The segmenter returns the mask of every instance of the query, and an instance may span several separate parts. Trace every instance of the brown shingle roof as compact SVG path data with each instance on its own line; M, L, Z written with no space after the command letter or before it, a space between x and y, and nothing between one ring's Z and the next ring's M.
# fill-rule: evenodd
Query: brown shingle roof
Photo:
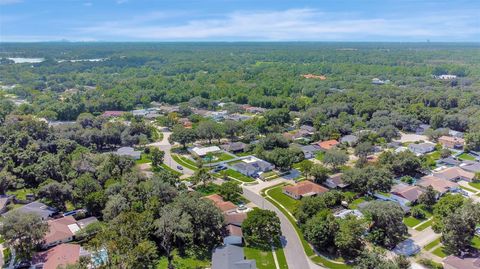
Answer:
M465 179L472 180L475 176L475 174L464 170L458 167L451 167L438 172L433 173L433 175L439 178L440 178L448 180L455 180L460 178Z
M417 200L424 191L419 187L417 186L411 186L404 184L398 184L394 186L393 185L391 193L395 194L408 200L412 202Z
M295 185L289 185L282 188L289 193L293 194L297 196L301 196L324 193L328 191L328 189L324 187L309 181L304 181L300 182Z
M233 225L227 225L226 229L227 229L229 235L237 236L242 237L243 237L242 229L240 227Z
M466 257L462 258L455 256L450 255L443 260L444 265L448 265L450 267L448 268L463 269L480 269L480 259L478 255L474 257Z
M54 220L48 221L49 228L49 232L46 234L44 238L45 244L49 244L54 242L57 241L63 240L67 238L71 237L75 234L69 229L68 225L72 225L72 224L76 225L76 221L72 216L68 216L66 217L61 218Z
M80 245L72 244L62 244L43 252L37 253L33 258L33 265L43 263L43 269L57 269L57 267L62 266L74 264L79 260L80 256Z
M452 188L458 187L458 184L454 182L436 177L432 175L429 175L422 177L420 181L417 182L417 186L418 185L425 188L431 185L433 189L438 192L443 193L444 193L448 191Z
M231 202L223 200L223 197L217 194L213 194L203 198L208 199L212 201L218 209L219 208L222 212L226 213L225 212L231 211L237 208L237 206Z
M243 222L247 217L247 214L245 213L238 213L234 214L227 214L225 217L225 223L227 224L231 224L239 226L241 226Z

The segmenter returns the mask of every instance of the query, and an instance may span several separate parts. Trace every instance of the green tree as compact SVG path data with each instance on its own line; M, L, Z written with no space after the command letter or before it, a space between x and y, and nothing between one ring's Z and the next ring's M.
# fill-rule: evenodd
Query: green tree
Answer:
M358 256L364 248L365 245L362 238L367 228L365 221L361 219L358 219L356 216L350 215L343 219L338 219L338 229L335 233L334 243L339 252L343 257L347 257L352 258Z
M329 209L324 209L316 214L313 218L309 219L302 227L303 232L306 239L317 249L324 249L328 250L333 251L334 242L335 238L335 234L338 229L338 225L335 218Z
M460 195L447 194L441 197L438 202L434 205L433 210L433 221L432 230L439 232L443 229L444 219L446 218L458 209L462 207L465 201L464 197Z
M38 192L38 196L44 198L53 206L61 210L66 210L65 202L71 200L72 192L70 185L66 183L61 183L51 180L45 182L39 187Z
M182 148L186 148L186 145L195 141L197 138L196 132L192 129L188 128L184 128L183 126L178 125L174 127L173 126L172 133L169 138L170 143L175 142L181 143L180 144L184 147Z
M160 167L162 164L164 160L164 158L165 152L156 147L152 147L150 151L152 163L153 168L154 167Z
M201 121L196 130L198 137L202 138L203 139L207 139L210 145L213 139L220 139L223 135L223 130L222 126L217 123L213 121Z
M390 248L394 247L398 243L402 241L408 233L406 225L403 222L404 211L397 203L381 201L372 201L365 207L364 211L367 216L367 218L371 220L370 231L368 237L373 243Z
M437 200L438 194L433 188L432 186L428 186L426 189L426 191L419 196L418 202L421 204L425 205L427 209L432 209L435 204Z
M237 202L239 199L241 195L242 191L242 189L237 182L231 181L230 181L223 183L219 188L219 193L224 199L228 201Z
M245 240L249 245L258 246L267 249L269 249L272 244L277 243L280 238L281 233L280 226L280 221L276 213L272 211L259 209L256 209L248 213L248 218L244 221L242 225L242 229Z
M210 169L207 167L202 167L195 171L195 172L192 179L193 179L193 183L194 182L197 184L201 182L205 188L213 179L213 177L211 173L210 174Z
M342 151L337 149L327 150L322 161L324 163L328 165L331 165L334 170L337 170L339 166L344 165L348 160L348 155Z
M302 173L305 178L308 179L310 176L313 165L313 162L312 162L308 160L303 160L299 165L299 171L300 169Z
M319 184L325 182L328 178L328 169L322 165L318 164L314 164L311 169L311 171L310 173L313 178L314 182Z
M44 237L48 231L48 224L41 219L38 215L28 213L28 214L15 212L5 216L0 227L0 233L5 240L8 246L14 248L19 259L27 259L31 258L35 248L42 242Z

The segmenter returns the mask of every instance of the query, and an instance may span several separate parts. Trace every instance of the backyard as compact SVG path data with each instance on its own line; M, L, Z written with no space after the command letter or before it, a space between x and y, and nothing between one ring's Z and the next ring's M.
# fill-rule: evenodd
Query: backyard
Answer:
M293 199L282 192L282 188L285 186L283 185L273 188L268 190L266 194L270 196L287 209L290 213L294 213L298 207L300 203L300 200Z

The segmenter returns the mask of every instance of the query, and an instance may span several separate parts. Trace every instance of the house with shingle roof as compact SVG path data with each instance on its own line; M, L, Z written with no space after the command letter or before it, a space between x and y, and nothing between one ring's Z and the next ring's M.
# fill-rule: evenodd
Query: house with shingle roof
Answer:
M340 143L336 140L329 140L325 141L317 142L317 145L323 150L328 150L332 149L338 145Z
M443 263L443 268L446 269L480 269L480 255L477 253L472 255L461 257L451 255L445 258L442 263Z
M465 143L465 140L462 138L455 137L451 136L441 136L438 140L439 143L443 146L447 148L456 149L462 149Z
M427 143L418 143L420 144L413 143L408 145L408 149L414 153L418 155L423 155L427 153L432 152L435 150L435 144L426 142Z
M420 196L420 195L424 193L424 190L418 186L413 186L402 183L401 183L394 185L391 190L390 193L401 197L404 199L408 200L409 202L413 202L417 201Z
M313 196L323 193L327 192L329 190L328 189L320 185L314 183L310 181L303 181L293 185L288 185L282 188L284 194L288 195L294 199L298 200L304 197Z
M212 265L211 269L256 269L256 260L246 260L245 257L244 252L242 247L234 245L225 245L216 248L213 252L212 257Z
M458 166L462 169L468 172L473 173L480 173L480 162L468 161L466 161L461 164Z
M338 174L331 175L323 184L332 189L338 188L342 189L347 187L350 185L348 184L343 182L342 177L343 173L336 173Z
M467 171L459 167L450 167L445 169L438 172L433 172L433 176L455 182L461 181L459 180L471 181L475 178L475 174Z
M90 257L90 253L77 244L71 244L67 243L65 244L61 244L43 252L36 253L33 257L31 264L32 264L32 268L55 269L69 265L72 265L78 262L82 256Z
M428 175L423 177L418 181L415 184L421 187L426 188L430 186L441 195L442 195L450 191L452 191L458 189L459 187L458 183L454 182L431 175Z
M236 211L237 207L236 205L229 201L224 201L223 197L217 194L211 194L213 195L205 196L204 199L207 199L213 202L216 207L225 214L231 213Z
M23 214L31 213L35 214L41 217L43 219L41 220L46 220L56 213L58 211L57 210L44 204L40 202L33 202L23 206L9 211L2 215L6 216L10 214L25 213Z

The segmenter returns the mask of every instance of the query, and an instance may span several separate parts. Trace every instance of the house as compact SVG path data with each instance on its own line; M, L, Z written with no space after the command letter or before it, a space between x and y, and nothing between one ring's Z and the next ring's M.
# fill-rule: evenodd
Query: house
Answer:
M212 257L212 265L211 269L256 269L256 260L246 260L244 254L243 248L239 246L233 245L225 245L216 248L213 252Z
M223 197L217 194L213 194L211 195L203 197L213 202L216 207L223 213L226 214L230 214L235 212L237 208L237 206L231 202L229 201L224 201Z
M445 258L442 263L443 263L443 268L446 269L480 269L480 257L478 253L473 255L467 256L461 258L461 257L451 255Z
M338 174L331 175L323 184L329 188L334 189L338 188L343 189L350 185L345 183L344 183L342 179L342 177L343 173L336 173Z
M451 157L444 158L437 160L437 164L440 165L444 165L452 167L453 166L457 166L462 164L462 162L458 160L453 157L449 156Z
M237 153L244 152L247 146L248 145L242 142L231 142L231 143L220 146L225 150L233 153Z
M61 244L57 246L43 252L40 252L34 255L31 263L33 268L53 269L57 269L59 267L63 267L67 265L72 265L76 263L80 260L80 257L90 257L90 253L83 249L79 244Z
M224 245L236 245L241 246L243 243L243 233L241 227L234 225L230 224L226 226L226 230L227 234L224 238L223 241Z
M314 196L328 191L328 189L324 187L314 183L310 181L303 181L293 185L289 185L282 188L284 194L285 194L297 200L301 199L303 197Z
M456 149L460 149L464 147L465 141L463 138L454 137L450 136L441 136L438 140L438 142L442 145L447 148Z
M208 147L195 147L189 150L191 153L199 157L203 157L207 155L208 154L217 152L222 150L217 146L210 146Z
M373 78L371 81L372 84L377 85L381 85L385 84L385 81L381 80L378 78Z
M44 236L43 247L47 248L63 243L69 242L73 240L76 233L80 230L86 227L87 225L98 221L97 218L93 217L86 218L78 221L73 218L73 215L64 217L48 221L49 230L47 234Z
M192 123L188 118L179 118L178 120L179 124L180 124L185 128L192 128L193 124Z
M459 138L463 138L464 136L464 132L457 131L453 130L449 130L448 133L451 136Z
M243 159L239 162L232 165L231 166L233 169L243 174L248 176L255 177L261 174L261 173L270 171L274 169L274 165L270 163L252 156L249 157L244 159Z
M225 216L225 223L228 225L233 225L241 227L241 226L247 217L247 214L245 213L236 213L234 214L229 214Z
M299 147L302 151L304 153L305 159L310 159L315 158L317 152L321 151L320 147L317 145L307 145L303 146L299 146Z
M408 145L408 149L414 153L418 155L423 155L427 153L432 152L435 150L435 144L431 143L421 143L417 144L413 143Z
M402 183L400 183L393 186L390 192L391 194L399 196L407 200L412 203L418 200L420 196L420 195L424 193L423 189L417 186L413 186Z
M130 147L122 147L118 149L117 150L114 154L121 156L124 156L134 158L132 159L137 160L141 158L141 151L135 151L134 148Z
M346 135L340 138L340 143L346 144L350 146L351 146L355 145L358 141L358 137L354 135Z
M49 230L44 237L43 244L43 248L47 248L64 243L72 241L76 232L80 230L80 228L77 224L76 220L72 216L63 217L58 219L48 221Z
M459 165L460 168L468 172L476 174L476 173L480 173L480 162L469 161L465 161Z
M256 107L248 105L243 105L240 107L246 111L246 112L254 114L260 114L266 112L267 109L259 107Z
M25 214L32 213L37 215L41 217L42 220L46 220L57 212L58 211L53 208L49 207L44 204L40 202L33 202L23 206L4 213L4 217L5 216L9 214L16 214L21 213Z
M328 141L317 142L317 144L321 149L326 151L331 149L335 147L335 146L339 144L339 142L335 140L326 140Z
M459 180L471 181L475 178L475 174L464 170L459 167L450 167L445 169L438 172L434 172L433 175L435 177L455 182L461 181Z
M421 124L416 128L415 133L419 135L423 135L424 134L426 130L431 128L431 126L427 124Z
M444 80L452 80L457 78L457 76L455 75L444 74L440 75L434 77L437 79Z
M125 111L104 111L104 113L100 116L105 117L120 117L125 114Z
M302 130L312 135L313 133L314 135L315 129L313 126L306 125L301 125L300 128L300 130Z
M335 218L339 218L343 219L350 215L356 216L358 218L362 218L363 216L363 214L358 210L343 209L333 214Z
M421 187L426 188L430 186L441 195L442 195L450 191L458 190L459 186L457 183L447 180L436 177L432 175L428 175L423 177L416 183L416 185Z

